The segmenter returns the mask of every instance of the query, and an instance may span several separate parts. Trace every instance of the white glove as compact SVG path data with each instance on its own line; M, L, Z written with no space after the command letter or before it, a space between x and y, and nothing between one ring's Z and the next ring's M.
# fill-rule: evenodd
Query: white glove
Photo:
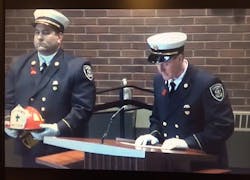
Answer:
M143 146L147 144L147 142L149 142L153 145L159 143L159 140L157 138L150 134L144 134L146 135L142 135L137 138L135 142L135 145L138 146Z
M8 128L4 127L6 128L4 130L7 135L13 138L17 138L18 136L18 130Z
M43 140L44 136L58 136L60 133L58 127L59 126L55 123L51 124L40 124L40 127L45 129L41 132L31 132L32 135L35 140Z
M188 147L187 142L186 144L185 140L176 138L169 138L171 139L166 139L163 144L162 147L164 149L170 150L176 148L187 149Z

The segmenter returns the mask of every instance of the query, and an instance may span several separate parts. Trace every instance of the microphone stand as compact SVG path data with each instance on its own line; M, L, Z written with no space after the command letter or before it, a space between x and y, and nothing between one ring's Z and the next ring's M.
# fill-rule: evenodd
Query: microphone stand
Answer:
M124 110L125 106L126 105L123 106L116 111L111 117L106 130L101 139L101 143L103 144L104 140L104 138L108 135L110 127L114 118L123 110Z

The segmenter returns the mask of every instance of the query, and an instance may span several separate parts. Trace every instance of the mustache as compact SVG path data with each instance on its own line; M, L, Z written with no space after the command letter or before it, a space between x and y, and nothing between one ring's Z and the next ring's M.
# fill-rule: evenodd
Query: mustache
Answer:
M39 47L47 47L47 44L45 43L36 43L36 46Z
M46 43L42 42L37 42L38 45L46 45Z

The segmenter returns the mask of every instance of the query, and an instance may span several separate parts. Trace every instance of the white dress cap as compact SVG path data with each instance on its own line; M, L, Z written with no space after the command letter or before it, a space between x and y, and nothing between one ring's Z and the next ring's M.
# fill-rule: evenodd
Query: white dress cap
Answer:
M35 24L39 23L47 25L52 25L56 27L61 31L63 32L67 27L69 24L69 19L61 13L55 10L51 9L38 9L34 11Z
M187 36L185 33L179 32L168 32L164 33L160 33L150 36L147 40L147 42L151 49L155 50L153 51L158 51L158 50L162 51L174 49L184 46L186 39L187 41Z

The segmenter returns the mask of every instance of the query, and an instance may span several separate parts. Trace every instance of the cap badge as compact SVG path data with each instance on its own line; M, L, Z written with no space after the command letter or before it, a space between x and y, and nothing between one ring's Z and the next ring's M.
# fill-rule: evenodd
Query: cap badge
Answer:
M83 71L86 77L91 81L93 80L93 74L92 69L90 65L84 65L83 67Z
M164 60L167 61L170 59L170 56L164 56Z
M214 99L218 101L222 101L224 98L224 89L221 83L215 83L217 84L213 84L210 88L209 87L210 93Z

